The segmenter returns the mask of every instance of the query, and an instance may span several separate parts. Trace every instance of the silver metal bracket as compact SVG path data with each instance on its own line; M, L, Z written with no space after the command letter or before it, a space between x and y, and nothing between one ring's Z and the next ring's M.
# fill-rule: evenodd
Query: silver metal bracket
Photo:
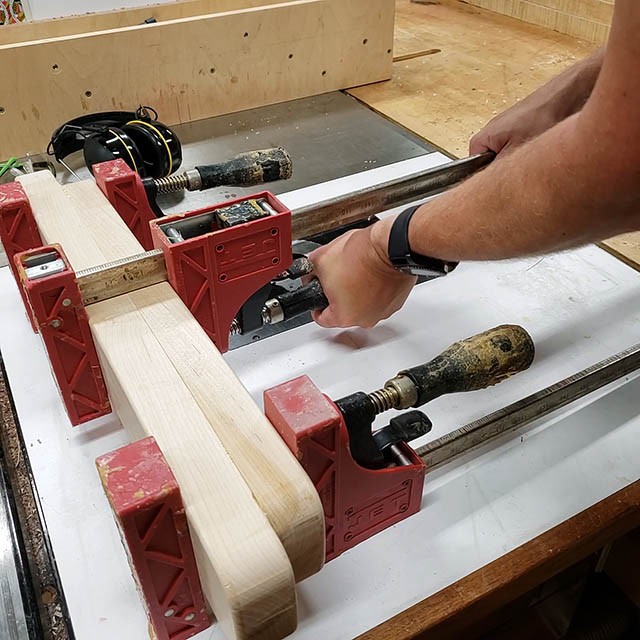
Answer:
M25 273L28 280L36 280L65 271L67 266L56 251L51 251L46 253L30 256L23 261L23 265L25 269Z

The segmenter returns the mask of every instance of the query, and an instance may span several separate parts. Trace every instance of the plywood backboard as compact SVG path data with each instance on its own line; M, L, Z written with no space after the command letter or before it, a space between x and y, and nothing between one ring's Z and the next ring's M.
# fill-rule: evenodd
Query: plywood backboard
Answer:
M0 158L45 149L53 130L68 119L88 113L109 110L133 110L140 104L153 106L168 125L182 123L383 80L391 76L394 14L394 0L297 0L288 2L77 35L0 46L0 66L3 70L3 86L13 88L0 97Z

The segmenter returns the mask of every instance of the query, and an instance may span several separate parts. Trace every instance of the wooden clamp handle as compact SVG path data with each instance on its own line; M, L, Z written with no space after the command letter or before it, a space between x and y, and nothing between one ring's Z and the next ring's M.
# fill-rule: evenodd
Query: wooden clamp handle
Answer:
M418 401L413 406L420 406L444 394L478 390L492 386L519 372L526 370L534 360L535 346L530 336L522 327L515 325L501 325L480 334L455 343L434 359L425 364L400 372L398 376L405 376L411 379L415 385L418 393Z

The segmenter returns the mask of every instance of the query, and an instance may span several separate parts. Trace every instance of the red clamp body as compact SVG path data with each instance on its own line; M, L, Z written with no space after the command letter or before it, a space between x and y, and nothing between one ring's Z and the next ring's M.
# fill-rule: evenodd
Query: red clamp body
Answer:
M16 182L0 185L0 238L8 259L9 264L17 283L33 329L37 332L37 325L30 309L24 289L20 285L20 278L14 258L16 254L38 247L43 244L28 198L20 183Z
M84 305L73 271L59 245L51 245L16 254L14 260L19 283L42 338L62 397L72 424L77 425L111 412L107 391Z
M148 617L158 640L186 640L210 626L211 620L207 611L198 573L185 511L177 482L154 438L149 437L97 458L96 464L128 552L131 566L147 610Z
M326 532L326 561L331 560L375 534L419 511L421 502L425 471L424 463L407 443L397 444L412 464L376 470L363 468L354 461L349 451L349 435L342 415L336 405L319 390L307 376L302 376L264 392L265 413L313 481L323 504Z
M94 165L93 170L96 183L130 230L146 251L151 250L153 246L149 223L157 218L149 205L148 197L139 174L128 166L122 159L118 159Z
M232 324L241 307L251 296L290 266L292 262L291 212L268 191L184 214L154 220L150 225L154 247L163 250L167 267L169 282L221 352L227 352ZM219 230L215 225L215 212L246 201L265 199L276 214ZM173 227L185 230L185 240L173 244L165 231ZM188 233L199 233L191 238Z

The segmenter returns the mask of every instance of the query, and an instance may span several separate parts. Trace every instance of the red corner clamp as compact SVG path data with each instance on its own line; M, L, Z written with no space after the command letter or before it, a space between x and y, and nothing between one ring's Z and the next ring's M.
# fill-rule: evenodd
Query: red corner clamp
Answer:
M314 483L323 504L326 533L326 560L331 560L377 533L419 511L425 473L425 464L406 442L427 432L431 429L431 422L420 412L409 412L408 417L372 434L372 423L377 411L368 394L355 394L335 403L320 391L307 376L302 376L264 392L265 413Z
M502 325L455 343L430 361L402 371L386 382L383 388L368 394L357 392L334 402L322 394L305 375L264 392L265 413L313 480L324 508L327 537L327 559L333 558L378 532L416 512L420 509L425 464L407 443L428 433L432 423L421 411L413 410L394 417L386 427L373 432L375 416L392 409L404 410L419 407L442 395L484 389L530 367L535 353L534 343L526 331L517 325Z

